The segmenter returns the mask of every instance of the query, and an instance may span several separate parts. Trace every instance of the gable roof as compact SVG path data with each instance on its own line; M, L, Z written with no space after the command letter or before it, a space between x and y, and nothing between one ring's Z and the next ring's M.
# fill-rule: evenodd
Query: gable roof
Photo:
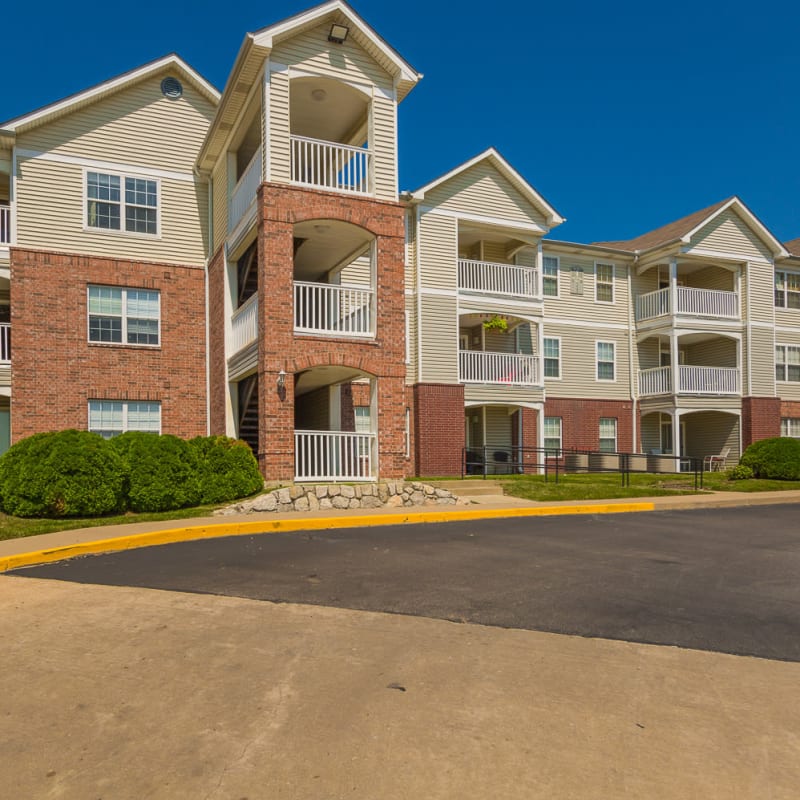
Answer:
M677 242L688 243L694 234L718 216L732 207L743 217L745 221L770 247L774 255L787 255L784 246L776 238L737 196L733 196L633 239L625 241L614 241L594 242L595 245L615 248L635 253L640 253Z
M218 103L220 95L217 89L176 54L172 53L67 97L33 111L0 124L0 132L16 134L45 123L130 87L130 86L164 70L170 68L179 73L197 89L214 105Z
M407 194L410 198L417 202L424 200L426 194L448 181L457 175L467 171L479 163L487 161L501 174L535 207L542 212L551 227L563 223L566 219L560 215L552 205L505 160L495 148L491 147L481 153L418 189Z

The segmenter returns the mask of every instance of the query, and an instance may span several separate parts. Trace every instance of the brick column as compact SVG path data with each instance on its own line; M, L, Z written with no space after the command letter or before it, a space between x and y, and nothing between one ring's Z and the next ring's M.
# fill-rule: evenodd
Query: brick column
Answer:
M461 475L465 431L464 387L460 385L438 384L415 384L414 389L414 417L416 462L418 474L424 476Z
M781 399L773 397L743 397L742 402L742 445L743 449L754 442L768 438L780 436Z

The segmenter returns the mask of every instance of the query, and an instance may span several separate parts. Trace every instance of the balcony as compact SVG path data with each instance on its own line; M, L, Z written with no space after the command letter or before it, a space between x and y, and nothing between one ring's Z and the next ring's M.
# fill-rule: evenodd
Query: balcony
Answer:
M294 281L294 332L349 337L370 337L374 335L373 291L369 288Z
M11 240L11 221L10 206L6 205L0 205L0 245L5 244L10 244Z
M369 195L373 194L372 181L372 155L368 149L341 144L301 136L291 135L291 181L298 185L325 189L334 191L360 195Z
M533 268L490 262L462 259L458 260L458 290L478 292L487 294L528 298L539 298L537 270Z
M677 286L677 314L689 316L722 319L740 319L738 292L702 289ZM636 321L639 322L672 314L670 289L667 287L636 297Z
M460 350L459 355L459 381L463 383L477 383L528 386L540 386L538 357L532 355Z
M262 150L258 148L239 179L230 196L228 207L228 232L232 233L246 216L253 206L258 188L261 184L262 172Z
M740 395L739 369L688 365L680 365L678 377L679 385L677 394L708 395ZM668 366L639 370L639 396L646 397L673 393L672 367Z
M323 431L295 430L295 481L369 481L374 479L377 462L377 435L373 433L355 433Z
M231 318L232 331L231 342L231 354L235 354L257 340L258 326L258 295L254 294L234 312Z

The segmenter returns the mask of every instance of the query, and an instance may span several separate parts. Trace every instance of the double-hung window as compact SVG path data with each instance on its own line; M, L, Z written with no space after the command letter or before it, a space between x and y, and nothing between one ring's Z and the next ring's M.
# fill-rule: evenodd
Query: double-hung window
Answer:
M775 273L775 306L778 307L792 309L800 309L800 273L777 271Z
M99 433L105 438L110 438L128 431L140 431L160 433L161 427L161 404L157 401L126 401L104 400L89 400L88 425L90 431Z
M558 297L559 291L559 259L555 256L543 256L542 265L543 263L543 285L542 287L543 295L547 297Z
M87 171L86 176L86 224L88 228L152 235L158 235L158 181L123 175Z
M614 303L614 268L613 264L598 263L595 264L595 298L597 302L601 302Z
M562 417L544 417L544 424L543 428L544 438L544 448L548 451L547 455L556 456L560 455L562 440Z
M599 450L602 452L616 452L617 446L617 418L599 418Z
M596 344L596 355L597 363L596 372L597 380L608 381L615 381L615 343L599 341Z
M544 377L549 378L561 378L560 365L560 338L550 338L546 337L543 339L544 361Z
M781 421L781 436L783 437L800 438L800 418L783 418Z
M160 344L160 291L89 285L88 290L88 337L90 342L101 343L156 346Z
M784 345L776 345L775 352L775 362L776 380L782 382L800 382L800 346Z

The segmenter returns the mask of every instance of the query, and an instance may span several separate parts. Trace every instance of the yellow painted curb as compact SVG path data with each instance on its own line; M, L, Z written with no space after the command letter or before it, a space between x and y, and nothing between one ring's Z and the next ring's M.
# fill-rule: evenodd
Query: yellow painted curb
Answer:
M186 541L244 535L343 528L489 519L493 518L588 514L604 514L653 511L655 507L653 502L557 506L542 506L530 508L488 509L455 511L444 510L345 517L265 520L183 527L92 541L0 557L0 573L22 567L48 563L85 555L106 553Z

